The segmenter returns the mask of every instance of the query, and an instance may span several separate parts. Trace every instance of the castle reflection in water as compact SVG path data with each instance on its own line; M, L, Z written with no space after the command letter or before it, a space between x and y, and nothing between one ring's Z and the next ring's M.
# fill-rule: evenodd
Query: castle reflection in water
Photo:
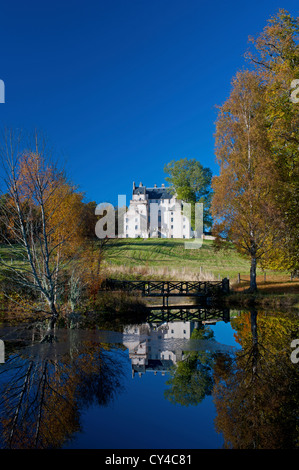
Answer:
M123 344L128 349L132 367L132 378L137 374L140 378L146 372L160 373L163 375L173 367L179 361L184 360L184 352L182 349L191 337L193 330L199 327L203 322L197 321L173 321L175 322L153 323L147 323L140 325L135 325L126 327L123 334ZM204 322L215 325L215 322Z

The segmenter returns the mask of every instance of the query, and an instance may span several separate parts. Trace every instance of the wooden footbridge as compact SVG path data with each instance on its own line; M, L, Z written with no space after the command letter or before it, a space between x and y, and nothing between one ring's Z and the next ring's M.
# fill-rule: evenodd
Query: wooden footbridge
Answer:
M229 280L225 278L221 281L143 281L134 281L106 279L104 286L104 290L121 291L141 293L142 296L153 297L163 297L163 305L164 303L164 298L173 297L179 297L183 296L188 297L201 297L205 298L213 296L220 296L218 295L229 293Z

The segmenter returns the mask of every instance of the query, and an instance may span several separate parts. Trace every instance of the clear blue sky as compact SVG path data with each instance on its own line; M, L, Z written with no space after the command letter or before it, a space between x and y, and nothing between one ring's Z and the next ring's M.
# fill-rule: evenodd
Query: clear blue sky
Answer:
M243 56L248 47L248 36L258 34L264 27L268 18L277 12L279 8L285 8L294 16L298 16L298 0L207 1L195 0L66 0L38 1L11 0L0 2L0 24L1 56L0 77L6 84L6 104L0 104L0 125L29 130L36 128L47 134L49 141L66 164L69 176L85 191L87 200L117 203L117 193L131 195L132 181L150 186L164 182L164 164L183 157L199 159L204 166L209 166L216 175L218 171L214 155L215 105L223 103L229 93L231 78L245 63Z

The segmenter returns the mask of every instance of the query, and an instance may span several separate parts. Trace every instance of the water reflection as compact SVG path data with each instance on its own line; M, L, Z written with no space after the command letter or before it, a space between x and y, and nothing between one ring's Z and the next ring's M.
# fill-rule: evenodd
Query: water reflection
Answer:
M299 329L299 320L297 315L273 314L259 314L254 307L250 312L243 312L231 322L236 331L236 339L243 349L231 355L222 353L218 356L214 369L214 377L215 383L213 394L217 412L216 423L216 429L224 435L224 447L243 449L273 449L298 448L299 438L298 426L299 396L299 379L298 368L290 361L290 343L294 337L298 337Z
M186 362L192 351L206 351L204 350L226 351L234 349L234 348L221 344L215 341L207 341L213 339L213 333L203 323L193 321L189 322L181 321L174 322L152 323L147 323L140 325L131 325L124 328L123 343L128 350L132 366L132 378L136 373L140 377L147 372L152 372L156 375L159 371L163 376L167 372L171 371L181 362Z
M140 377L146 372L152 372L156 375L158 371L165 375L165 373L171 371L179 362L186 361L190 356L190 351L204 351L208 349L210 351L229 351L233 348L215 341L212 333L208 326L213 325L219 321L229 322L229 309L223 309L193 308L180 306L178 307L170 307L166 309L156 308L152 308L146 323L139 325L129 325L124 327L123 342L128 349L132 365L132 378L136 373Z
M1 447L8 448L58 448L76 432L80 431L80 411L94 403L100 406L106 406L122 388L123 368L122 370L123 358L111 355L111 347L106 344L96 343L92 341L80 340L80 334L69 331L62 336L68 336L68 341L61 342L61 337L54 343L39 344L33 343L11 355L1 369L1 392L0 407Z
M215 431L223 436L224 448L298 448L298 421L299 385L298 366L290 361L290 342L299 336L299 320L295 315L258 312L254 309L229 316L228 310L201 313L197 312L165 312L151 312L146 322L119 326L115 332L112 325L106 330L98 329L62 328L55 330L56 341L52 343L40 343L45 333L43 324L28 328L0 328L0 337L6 341L6 362L0 366L0 423L2 448L60 448L82 431L82 412L93 406L107 408L125 392L130 380L132 392L144 375L152 377L158 388L162 385L154 376L165 376L165 387L160 391L165 403L182 407L197 407L205 402L206 397L213 397L216 412ZM229 321L235 332L236 347L229 346L215 335L215 325ZM197 425L193 433L206 432ZM182 447L189 448L189 444L182 441ZM132 403L131 415L137 412ZM148 429L152 435L155 429Z

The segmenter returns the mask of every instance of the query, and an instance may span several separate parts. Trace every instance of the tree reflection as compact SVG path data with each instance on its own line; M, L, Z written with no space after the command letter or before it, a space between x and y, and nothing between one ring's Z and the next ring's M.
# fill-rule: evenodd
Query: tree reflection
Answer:
M218 355L214 369L215 386L213 392L217 413L215 422L217 431L223 434L226 448L233 448L244 449L255 448L259 449L292 448L298 447L299 434L298 429L299 382L298 366L290 361L290 344L293 338L298 337L299 329L298 317L292 318L286 315L258 313L253 307L249 313L243 313L236 319L232 320L232 326L237 330L236 339L243 348L233 355L224 354Z
M194 406L198 404L204 399L206 395L210 395L213 387L212 370L212 365L213 359L211 353L203 351L193 351L184 354L184 359L179 361L172 372L171 377L165 384L170 387L164 391L164 396L173 404L177 403L183 406ZM213 338L213 332L201 324L199 327L193 330L191 337L193 339L205 340Z
M1 447L6 448L60 448L75 432L80 430L80 410L85 406L95 403L102 405L107 405L121 389L123 372L121 360L113 360L113 351L106 345L89 341L80 342L71 340L68 346L72 345L68 352L59 349L59 343L52 343L39 346L31 350L27 348L18 354L11 356L1 369L2 383L0 394L0 425L2 438Z

